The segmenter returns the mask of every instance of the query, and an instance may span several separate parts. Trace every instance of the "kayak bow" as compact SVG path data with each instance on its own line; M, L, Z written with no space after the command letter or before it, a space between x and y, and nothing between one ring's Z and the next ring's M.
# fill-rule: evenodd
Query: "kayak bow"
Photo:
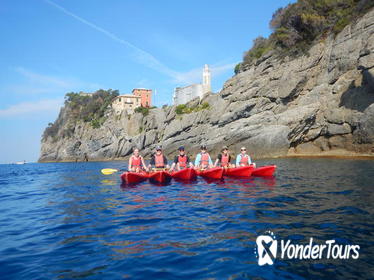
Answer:
M122 182L128 184L134 184L139 183L148 179L148 174L144 172L138 172L140 173L132 172L124 172L121 176Z
M224 176L241 177L250 177L254 168L251 166L243 166L241 167L237 167L224 169L223 174Z
M213 168L205 170L196 170L197 175L198 175L205 178L212 179L221 179L223 175L223 168L219 167L215 167L217 168Z
M170 182L170 181L172 177L170 173L166 171L157 171L153 172L150 172L148 177L151 182L163 184Z
M252 175L255 176L273 176L274 173L276 169L276 165L268 165L270 166L265 166L257 168L256 168L252 171Z
M197 175L195 169L191 168L186 168L181 170L172 172L171 175L174 179L187 180L193 180L195 179Z

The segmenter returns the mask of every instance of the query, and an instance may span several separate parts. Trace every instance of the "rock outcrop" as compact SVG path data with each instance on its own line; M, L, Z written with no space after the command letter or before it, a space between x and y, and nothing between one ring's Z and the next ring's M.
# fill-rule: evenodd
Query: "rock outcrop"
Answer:
M246 146L255 158L300 155L374 155L374 9L356 22L348 26L336 36L331 35L311 48L309 54L296 58L280 57L271 52L262 57L251 66L227 81L220 93L207 95L201 100L192 100L187 106L196 107L199 102L207 102L211 106L207 109L180 115L176 114L175 107L151 109L147 116L137 113L130 116L125 113L119 116L109 112L107 120L100 128L94 129L87 123L79 122L75 124L71 135L54 139L50 137L42 141L40 161L56 161L82 159L86 153L90 159L108 159L119 158L129 155L133 147L138 147L149 155L156 144L162 144L169 155L181 144L191 151L196 151L203 142L210 149L217 152L224 144L237 151L242 146ZM67 112L59 114L64 127L70 126Z

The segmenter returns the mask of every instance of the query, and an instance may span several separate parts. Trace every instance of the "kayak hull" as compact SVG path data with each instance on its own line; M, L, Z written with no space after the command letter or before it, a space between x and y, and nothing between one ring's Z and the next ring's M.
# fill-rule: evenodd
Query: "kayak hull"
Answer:
M144 181L148 179L148 174L144 172L137 173L135 172L124 172L121 176L122 182L126 184L136 184Z
M154 183L163 184L169 183L172 177L170 173L166 171L157 171L153 172L150 172L149 175L149 180Z
M252 176L265 176L263 177L269 176L273 176L276 169L276 165L272 165L268 166L265 166L257 168L255 168L252 172Z
M192 168L187 168L178 171L172 172L171 175L174 179L185 180L193 180L197 178L196 170Z
M236 177L250 177L254 168L251 166L243 166L241 167L237 167L224 169L223 175L225 176Z
M198 175L205 178L210 179L222 179L223 175L223 168L219 167L215 167L217 168L213 168L205 170L196 170L197 175Z

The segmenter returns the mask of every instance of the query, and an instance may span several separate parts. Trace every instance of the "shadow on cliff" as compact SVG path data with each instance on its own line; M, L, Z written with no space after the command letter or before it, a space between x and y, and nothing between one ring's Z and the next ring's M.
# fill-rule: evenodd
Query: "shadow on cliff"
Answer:
M353 81L349 89L342 94L339 106L343 106L352 110L356 110L362 112L374 102L374 78L372 74L366 69L362 67L358 69L362 71L362 83L360 87L355 87Z

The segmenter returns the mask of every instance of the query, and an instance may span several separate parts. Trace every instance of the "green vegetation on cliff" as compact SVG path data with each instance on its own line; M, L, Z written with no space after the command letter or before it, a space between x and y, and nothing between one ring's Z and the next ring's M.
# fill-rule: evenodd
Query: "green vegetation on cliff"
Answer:
M147 116L149 113L151 109L158 108L155 106L151 106L153 107L138 107L134 109L136 110L133 110L137 113L141 113L143 116Z
M65 95L64 107L61 111L59 116L54 123L49 123L43 134L43 140L50 136L52 137L56 137L64 121L63 112L66 112L68 120L72 125L70 129L66 129L61 132L61 137L68 137L74 133L74 126L77 121L89 122L93 128L98 128L105 122L105 112L113 101L113 99L119 95L118 90L103 90L101 89L91 94L83 93L76 93L72 92Z
M183 114L188 114L194 112L196 112L207 109L210 107L209 103L205 102L203 103L193 107L188 106L185 104L181 104L177 106L176 107L176 111L175 109L176 114L180 115Z
M279 8L273 15L269 25L273 31L269 38L259 37L254 40L252 48L244 53L243 62L238 64L234 70L236 74L242 70L243 66L250 65L267 53L272 50L279 55L288 55L295 56L307 52L314 41L322 39L331 33L338 34L345 26L354 21L374 7L374 1L370 0L298 0L298 1L283 8Z
M73 92L66 94L65 99L65 105L69 110L69 115L70 119L75 120L82 120L85 122L97 123L101 119L104 117L105 112L112 102L114 98L118 96L119 94L118 90L103 90L101 89L92 94L73 93Z

